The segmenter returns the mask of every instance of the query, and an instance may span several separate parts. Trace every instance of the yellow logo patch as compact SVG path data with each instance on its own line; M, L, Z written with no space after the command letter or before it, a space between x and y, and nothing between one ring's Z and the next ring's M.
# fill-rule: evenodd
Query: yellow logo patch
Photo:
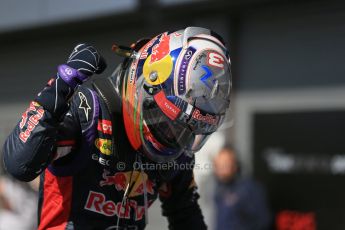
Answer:
M106 155L110 155L111 154L112 142L111 140L107 139L97 138L95 141L95 145L100 151L102 153Z
M152 85L157 85L162 83L166 81L169 77L172 71L173 67L173 61L171 56L170 55L166 55L165 57L160 60L150 63L151 62L151 58L152 56L150 55L145 62L143 68L143 74L147 82ZM156 72L158 76L158 78L154 81L150 80L150 75L152 72Z
M170 53L170 35L163 33L159 40L159 43L153 46L152 49L151 54L146 60L143 67L143 74L146 81L152 85L157 85L162 83L166 81L169 77L172 71L173 67L173 62L172 58L169 53ZM156 75L155 77L149 76L153 74Z

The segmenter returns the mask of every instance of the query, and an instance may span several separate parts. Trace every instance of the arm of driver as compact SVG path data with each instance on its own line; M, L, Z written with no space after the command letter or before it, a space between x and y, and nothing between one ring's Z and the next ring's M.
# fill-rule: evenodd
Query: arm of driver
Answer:
M207 229L202 213L198 203L199 194L197 192L197 188L196 184L194 180L193 171L193 166L189 169L183 170L170 181L162 184L159 191L159 197L162 202L163 215L168 218L169 228L171 230L180 229L201 229L199 230Z
M73 114L67 112L69 108L68 102L74 90L69 86L60 78L53 78L39 94L35 101L31 102L29 107L23 114L21 119L16 126L5 142L3 149L3 159L6 170L17 179L23 181L30 181L36 178L52 161L56 157L56 153L59 141L63 140L62 133L71 133L75 136L78 132L76 123L74 117L66 118L66 115L73 116Z

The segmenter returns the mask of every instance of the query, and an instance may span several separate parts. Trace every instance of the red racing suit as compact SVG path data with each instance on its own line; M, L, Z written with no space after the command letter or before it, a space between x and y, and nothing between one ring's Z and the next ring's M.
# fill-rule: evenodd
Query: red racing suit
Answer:
M7 139L4 145L3 153L5 168L10 174L21 181L30 181L40 175L40 183L38 217L39 229L84 229L145 229L146 208L159 196L162 203L163 215L168 218L169 229L206 229L202 214L197 202L198 196L193 177L193 168L194 158L183 155L175 161L173 167L159 167L153 162L133 149L128 141L121 119L113 120L102 99L91 87L79 86L74 90L59 77L54 77L30 104L29 108L24 112L21 119ZM115 157L111 150L113 134L118 142L121 152L125 159ZM187 164L192 167L185 167L180 171L175 164ZM117 122L118 131L112 130L112 122Z

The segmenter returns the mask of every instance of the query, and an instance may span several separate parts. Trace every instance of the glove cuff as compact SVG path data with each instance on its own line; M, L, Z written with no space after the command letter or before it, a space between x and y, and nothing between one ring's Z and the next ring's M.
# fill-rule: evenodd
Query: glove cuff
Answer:
M58 76L64 80L67 84L73 88L77 87L77 86L88 79L88 76L73 68L65 64L63 64L58 66Z

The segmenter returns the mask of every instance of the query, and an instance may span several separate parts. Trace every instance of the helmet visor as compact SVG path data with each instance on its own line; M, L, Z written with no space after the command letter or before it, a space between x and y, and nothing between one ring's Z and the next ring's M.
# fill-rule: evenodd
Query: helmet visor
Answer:
M177 120L173 120L164 114L155 101L150 98L144 99L143 108L143 118L150 134L146 135L146 137L150 137L151 134L154 138L149 138L150 141L157 141L160 145L156 144L156 149L158 145L161 151L165 148L170 150L174 149L179 151L194 152L198 151L204 144L208 138L210 134L200 134L196 135L188 124L183 125Z
M187 146L194 138L192 131L188 128L183 126L179 123L168 118L161 110L157 105L154 100L150 99L146 99L143 104L143 118L148 129L159 142L163 145L169 148L176 149L181 149L181 147Z

